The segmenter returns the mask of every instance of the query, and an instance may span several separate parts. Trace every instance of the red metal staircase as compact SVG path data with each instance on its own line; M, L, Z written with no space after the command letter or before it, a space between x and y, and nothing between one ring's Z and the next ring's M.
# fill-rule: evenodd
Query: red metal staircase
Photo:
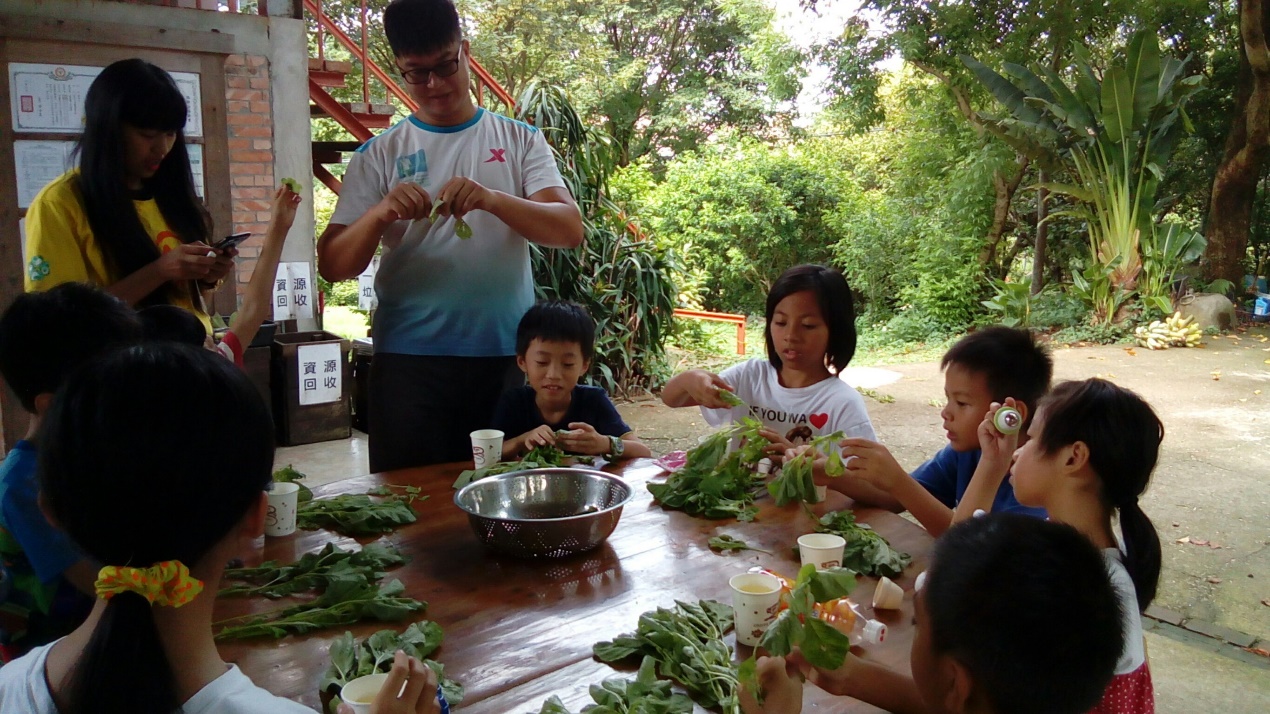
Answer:
M391 125L397 108L391 101L394 97L410 112L417 110L417 105L397 82L370 58L367 49L367 25L368 13L366 0L362 0L360 10L360 42L355 41L323 12L321 0L304 0L304 9L317 23L316 44L319 57L309 59L309 89L312 117L330 117L355 138L351 141L312 142L314 176L336 194L340 191L340 182L325 166L342 162L344 153L356 150L360 145L374 136L372 129L384 129ZM362 102L339 102L328 92L327 88L343 88L347 86L347 77L354 69L354 63L326 60L324 46L327 33L362 64ZM487 90L510 109L514 109L515 101L478 61L469 57L474 96L478 105L483 106ZM372 102L369 79L372 75L383 85L389 95L383 103Z

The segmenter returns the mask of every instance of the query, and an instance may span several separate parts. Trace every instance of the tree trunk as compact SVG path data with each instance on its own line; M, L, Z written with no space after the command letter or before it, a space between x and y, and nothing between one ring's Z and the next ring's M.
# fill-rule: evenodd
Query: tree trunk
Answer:
M1270 156L1270 49L1267 45L1267 36L1270 32L1270 7L1261 0L1240 0L1240 63L1236 94L1236 111L1227 139L1223 158L1214 177L1207 228L1208 277L1228 279L1237 286L1242 286L1256 188L1263 164Z
M979 260L980 265L986 268L992 266L999 245L1008 226L1009 213L1013 197L1026 174L1031 159L1020 155L1018 159L1017 170L1014 176L1008 180L999 170L994 173L993 180L996 197L994 206L993 221L986 238L986 242L980 253ZM1008 272L1008 265L999 273L1003 275Z
M1038 191L1037 222L1034 251L1034 261L1032 274L1031 295L1038 295L1044 287L1045 274L1044 269L1048 235L1047 208L1047 199L1048 191L1043 187L1049 179L1046 171L1042 170L1039 174L1038 181L1042 186Z

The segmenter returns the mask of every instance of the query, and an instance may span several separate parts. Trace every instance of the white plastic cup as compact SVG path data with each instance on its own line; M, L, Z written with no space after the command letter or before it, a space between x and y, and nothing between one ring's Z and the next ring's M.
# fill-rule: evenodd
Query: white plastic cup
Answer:
M484 429L471 432L471 438L474 467L478 469L485 468L498 463L501 459L504 436L503 431L492 429Z
M369 714L374 700L390 676L386 673L376 673L351 680L340 689L340 697L343 702L351 706L356 714Z
M733 603L737 641L748 646L757 646L769 624L775 620L780 608L781 582L774 576L764 573L744 573L730 577L729 584L733 592Z
M265 524L265 533L269 536L287 536L296 532L299 484L287 482L275 482L267 493L268 506Z
M814 490L817 503L823 503L826 499L828 490L827 486L815 485Z
M814 533L801 536L796 540L799 546L801 562L803 566L811 564L818 570L841 566L846 539L834 534Z

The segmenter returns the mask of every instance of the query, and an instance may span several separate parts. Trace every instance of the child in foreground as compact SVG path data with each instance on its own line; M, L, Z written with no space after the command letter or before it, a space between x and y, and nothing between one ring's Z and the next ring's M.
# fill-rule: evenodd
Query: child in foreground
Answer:
M1138 503L1156 465L1164 427L1150 406L1135 393L1097 378L1060 384L1042 402L1029 430L1030 439L1015 451L1016 435L1004 435L991 427L991 411L979 429L984 456L975 479L985 481L980 493L990 492L1006 475L1013 457L1011 482L1020 503L1045 509L1053 521L1070 524L1100 548L1121 601L1126 639L1112 682L1095 711L1101 714L1148 714L1154 711L1153 687L1145 651L1140 615L1156 595L1161 565L1161 550L1157 531ZM956 518L965 518L973 508L991 509L992 504L981 496L975 502L970 489ZM1118 517L1124 549L1120 548L1113 523Z
M54 393L75 369L112 348L140 339L141 329L135 313L121 300L81 283L64 283L44 292L19 295L0 319L0 373L30 416L26 437L13 445L0 467L0 554L4 561L5 576L13 587L0 605L0 626L6 638L2 661L66 634L81 623L91 607L98 566L86 557L65 533L48 522L38 505L37 451L43 417L48 413ZM196 317L188 316L200 330Z
M97 599L88 620L71 634L0 668L0 710L40 714L80 714L90 712L135 712L201 714L311 714L311 710L258 688L234 666L221 661L211 627L216 592L226 563L262 535L273 456L272 424L264 404L246 374L214 354L179 344L156 344L128 348L93 361L68 380L56 396L42 428L39 461L43 502L50 520L60 525L102 567L94 583ZM435 681L421 664L399 655L393 667L399 682L406 671L408 702L385 687L372 710L382 713L436 712ZM198 439L221 445L214 459L192 445L188 422L172 417L198 404L202 421Z
M595 322L580 305L564 301L544 301L530 308L519 322L516 339L517 364L527 377L529 385L510 389L502 395L495 409L492 426L508 435L503 444L503 458L518 457L538 446L554 445L569 453L600 456L610 459L645 457L651 453L622 419L603 388L577 383L589 370L594 354Z
M802 675L829 693L850 696L898 714L1077 714L1088 711L1099 699L1111 676L1124 641L1119 601L1098 550L1074 528L1018 514L993 514L955 525L936 542L931 565L914 599L916 629L911 651L911 677L848 654L844 667L829 672L809 666L796 648L788 658L759 658L758 669L765 702L758 704L752 691L741 690L742 709L748 714L796 714L802 709Z
M987 327L962 338L944 356L940 365L944 369L946 405L940 411L949 444L909 476L885 447L870 440L848 438L841 442L843 457L854 456L847 461L847 476L840 478L818 478L817 483L841 492L859 502L896 511L907 510L935 537L944 532L952 522L954 508L958 508L980 463L979 426L990 403L1014 399L1010 403L1022 414L1025 429L1033 408L1048 389L1052 374L1052 359L1027 331L1004 327ZM1009 483L1003 482L991 493L992 510L1018 512L1044 517L1043 510L1022 506L1015 498Z
M779 461L786 450L815 437L841 431L847 436L870 440L877 439L860 393L838 377L854 356L857 339L852 297L846 280L838 271L818 265L802 265L786 270L774 284L767 295L765 336L767 360L750 360L731 367L716 375L705 370L689 370L673 377L662 391L663 402L670 407L699 406L706 421L715 428L751 417L763 422L762 434L770 443L768 455ZM732 391L745 405L731 407L719 390Z

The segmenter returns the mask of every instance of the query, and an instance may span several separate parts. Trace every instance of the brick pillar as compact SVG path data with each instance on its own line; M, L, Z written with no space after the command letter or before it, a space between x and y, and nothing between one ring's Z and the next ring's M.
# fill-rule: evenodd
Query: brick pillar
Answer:
M237 294L241 295L253 272L270 218L271 203L274 190L274 160L269 68L266 57L249 55L231 55L226 58L226 111L233 206L232 210L233 232L252 232L252 238L240 245L236 271Z

